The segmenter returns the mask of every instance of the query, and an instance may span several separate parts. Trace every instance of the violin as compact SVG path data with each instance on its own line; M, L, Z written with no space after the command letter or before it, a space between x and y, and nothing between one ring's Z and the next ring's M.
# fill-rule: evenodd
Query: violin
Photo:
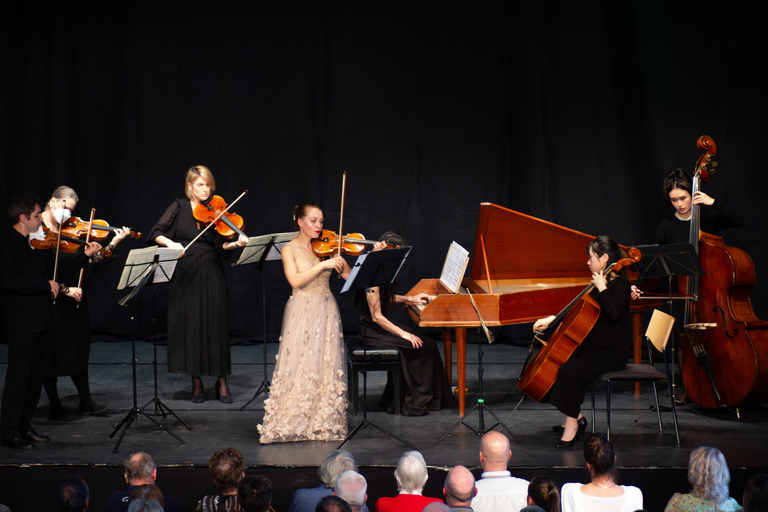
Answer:
M196 205L193 211L194 218L205 225L215 222L215 230L223 237L229 239L237 237L238 235L247 236L242 230L244 223L243 218L237 214L226 211L227 204L222 197L215 195L211 195L207 200Z
M89 222L77 217L71 217L67 222L63 224L62 230L64 234L74 237L84 239L88 236L88 231ZM92 221L90 228L90 239L97 241L102 241L106 239L109 231L114 231L118 228L108 225L107 221L96 219ZM143 235L139 232L135 232L130 229L128 235L135 239L139 239Z
M312 248L316 255L322 259L330 257L337 253L340 249L342 254L353 256L358 256L364 252L366 246L375 244L379 242L375 240L366 240L364 236L360 233L353 233L345 235L341 241L336 232L325 229L321 231L320 237L312 240ZM387 243L386 248L394 248L394 245Z
M46 237L42 240L35 238L30 239L30 245L34 248L40 250L49 250L58 246L63 252L70 253L75 253L81 247L89 244L81 239L62 234L59 243L59 235L47 227L43 226L43 230ZM105 257L109 257L113 254L110 249L103 247L100 251Z

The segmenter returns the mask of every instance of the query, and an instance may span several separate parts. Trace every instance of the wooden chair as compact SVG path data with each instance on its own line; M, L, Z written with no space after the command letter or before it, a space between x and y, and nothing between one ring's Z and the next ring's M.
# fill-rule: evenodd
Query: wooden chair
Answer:
M649 364L628 364L625 370L604 373L596 380L606 382L606 403L607 437L610 441L611 429L611 410L610 405L611 383L616 382L649 382L653 383L656 410L658 418L659 430L663 431L661 412L659 404L657 383L666 383L670 399L677 443L681 444L679 432L676 408L673 397L670 372L667 357L666 346L670 336L675 318L659 310L654 310L652 317L645 334L648 347ZM655 368L652 363L652 348L659 352L663 355L663 372ZM592 431L595 432L595 382L592 382Z
M399 351L395 348L368 347L364 349L363 341L358 338L345 339L347 350L349 368L348 375L348 387L350 391L349 396L353 403L353 414L358 416L359 392L359 374L364 372L379 371L385 371L389 373L394 385L394 415L400 415L400 389L401 367Z

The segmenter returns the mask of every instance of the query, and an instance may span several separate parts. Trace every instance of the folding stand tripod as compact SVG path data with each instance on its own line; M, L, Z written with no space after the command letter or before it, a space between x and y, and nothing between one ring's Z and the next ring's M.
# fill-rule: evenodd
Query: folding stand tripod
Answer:
M342 294L350 289L363 289L392 283L411 250L410 246L392 249L367 253L358 257L342 290ZM365 430L369 426L373 427L412 449L417 450L414 445L388 432L367 419L367 345L365 332L363 332L362 340L364 353L363 364L363 420L353 429L349 433L336 449L340 449L346 442L354 437L361 428ZM397 395L396 400L401 399Z
M440 441L444 440L459 424L462 424L480 436L500 425L517 443L521 442L517 436L510 430L506 426L496 415L492 410L485 405L483 381L483 362L482 341L478 343L478 361L479 393L476 404L449 429L440 439ZM494 341L493 336L488 329L477 307L472 294L467 288L466 290L469 295L471 303L476 313L489 344ZM476 430L464 421L477 409L479 413L478 429ZM485 429L484 414L486 410L497 422L487 430Z
M186 444L183 440L152 417L162 415L164 419L169 414L173 416L190 431L192 427L182 420L158 398L157 371L157 349L156 342L153 342L154 350L154 397L142 406L138 408L137 397L137 369L135 323L135 316L133 312L133 300L144 286L152 282L157 268L161 270L166 281L170 279L161 263L159 256L155 248L132 250L128 257L118 289L128 286L135 286L129 294L118 302L122 307L130 303L131 307L132 340L132 371L133 405L125 417L114 425L113 431L109 437L113 438L117 432L122 430L112 453L117 452L125 434L132 423L139 418L139 412L155 424L159 428L177 439L182 444ZM152 415L144 410L152 404L155 404L155 411ZM147 256L151 257L154 261L147 261ZM131 278L133 272L135 279Z
M267 354L266 300L266 275L264 271L264 262L269 261L279 260L282 247L297 236L296 232L278 233L250 238L239 259L235 266L256 263L262 272L262 304L263 326L263 342L262 346L263 358L263 379L252 398L239 409L242 411L261 394L268 395L271 384L268 379Z

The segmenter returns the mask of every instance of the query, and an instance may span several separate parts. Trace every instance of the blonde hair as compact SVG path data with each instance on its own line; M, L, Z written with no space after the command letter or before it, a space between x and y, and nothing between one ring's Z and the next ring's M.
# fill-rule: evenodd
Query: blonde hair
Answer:
M721 452L715 448L701 446L691 453L689 462L688 479L693 488L691 493L701 498L722 502L729 498L729 487L730 475L725 458Z
M201 177L210 187L212 193L216 189L214 176L206 166L197 165L199 166L194 166L189 169L186 175L185 188L185 194L188 199L192 199L188 184L192 183Z

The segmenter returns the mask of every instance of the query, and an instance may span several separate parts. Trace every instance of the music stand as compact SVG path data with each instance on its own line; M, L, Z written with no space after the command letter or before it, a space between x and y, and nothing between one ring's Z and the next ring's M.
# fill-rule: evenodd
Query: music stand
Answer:
M699 258L693 245L689 243L679 243L660 246L656 244L636 247L641 251L641 259L630 267L639 274L639 279L646 279L667 277L669 294L667 299L671 313L673 309L673 300L681 300L685 301L698 300L695 295L691 296L683 295L673 298L672 291L673 276L700 277L704 272ZM670 399L675 400L675 372L672 371L672 385L673 395ZM674 365L675 357L675 344L672 343L672 360Z
M113 450L116 453L126 432L133 422L138 419L139 412L154 423L157 427L171 435L181 443L186 444L183 440L154 419L145 409L151 405L155 405L155 416L162 415L164 419L168 414L172 415L190 431L192 427L181 419L158 398L157 365L157 344L153 341L154 355L153 359L154 373L154 397L139 408L137 401L137 369L135 323L135 316L133 312L133 300L144 287L151 285L154 281L163 282L169 281L181 251L169 249L152 247L130 251L117 288L133 287L132 291L118 302L122 306L131 305L132 341L132 368L133 406L123 419L114 425L113 431L109 437L113 438L118 431L123 429Z
M476 402L471 409L454 424L439 440L443 440L461 423L479 436L483 436L488 431L492 430L499 425L516 441L520 443L520 439L500 420L492 410L485 405L483 381L483 363L482 340L478 344L478 365L479 387L479 394ZM468 288L465 288L481 325L481 327L490 345L494 340L492 333L488 329L477 307L472 294ZM477 431L465 422L465 421L475 410L478 410L479 415ZM486 410L497 422L487 430L485 429L484 414Z
M268 379L267 356L266 300L266 275L264 271L264 262L280 260L282 247L297 236L298 232L286 232L250 237L248 243L244 248L239 259L233 266L249 264L257 264L257 268L262 271L262 302L263 324L263 379L252 398L239 409L242 411L263 392L266 396L269 391L271 384Z
M352 268L341 293L351 290L358 290L392 283L410 253L411 247L402 247L392 249L366 253L359 256ZM338 450L361 429L366 429L369 425L391 437L413 450L418 450L414 445L390 433L367 419L367 373L366 369L367 357L367 336L361 336L363 343L363 419L344 439L337 448ZM399 395L394 399L399 400Z

